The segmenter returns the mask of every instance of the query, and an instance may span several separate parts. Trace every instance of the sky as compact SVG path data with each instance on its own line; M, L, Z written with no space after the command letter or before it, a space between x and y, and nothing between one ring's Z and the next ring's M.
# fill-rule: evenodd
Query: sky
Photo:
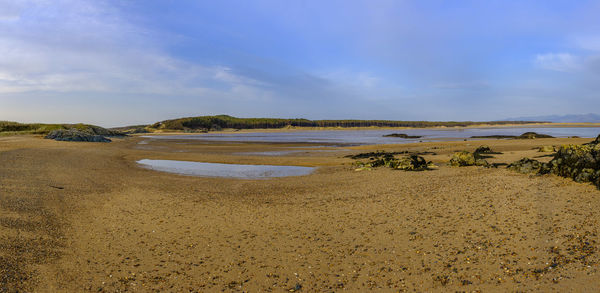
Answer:
M358 119L486 121L525 116L600 113L600 1L455 1L317 0L313 1L247 0L196 1L178 0L0 0L0 120L27 122L85 122L109 127L149 123L177 117L224 114L240 117L269 117L323 119Z

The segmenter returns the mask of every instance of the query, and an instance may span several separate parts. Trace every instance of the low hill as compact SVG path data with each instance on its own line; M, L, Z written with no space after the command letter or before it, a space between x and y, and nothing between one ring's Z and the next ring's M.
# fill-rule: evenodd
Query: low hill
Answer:
M97 135L110 136L118 136L123 134L118 131L105 129L105 128L93 125L83 124L52 124L30 123L22 123L6 121L0 121L0 135L30 134L46 135L55 130L59 130L74 129L93 133Z
M504 121L482 122L474 122L470 121L458 122L451 121L447 122L417 121L370 120L311 120L299 118L293 119L267 118L239 118L226 115L218 115L216 116L203 116L182 118L162 121L149 126L148 128L153 130L172 131L186 131L190 132L228 129L260 129L294 127L373 127L434 127L438 126L455 127L462 127L474 125L497 125L538 123L533 121Z

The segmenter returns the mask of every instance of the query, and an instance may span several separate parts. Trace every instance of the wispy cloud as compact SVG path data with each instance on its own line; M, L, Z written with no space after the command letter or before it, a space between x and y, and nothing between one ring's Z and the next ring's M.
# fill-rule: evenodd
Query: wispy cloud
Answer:
M540 54L535 57L535 62L537 66L544 69L556 71L567 72L573 72L581 69L581 58L577 56L567 53L549 53L547 54Z
M197 88L197 80L211 80L219 68L204 67L178 60L162 53L155 43L145 37L144 33L121 19L106 7L95 5L85 1L58 1L54 2L32 1L27 4L26 17L22 17L15 23L5 24L0 36L0 94L37 91L68 92L77 91L115 93L139 93L154 94L202 92L203 88ZM106 19L107 14L113 15Z
M72 0L0 0L0 119L33 120L37 118L105 123L110 124L149 122L182 115L225 113L244 116L286 116L316 118L457 119L495 119L518 115L500 112L513 111L515 101L523 104L520 108L542 114L553 109L600 106L597 96L600 72L600 38L596 37L598 29L597 6L579 3L568 6L530 3L447 3L412 1L387 1L374 5L369 1L320 1L286 2L267 0L251 2ZM480 111L464 110L466 105L483 107ZM581 103L566 102L567 97L577 97ZM45 113L52 102L58 111Z

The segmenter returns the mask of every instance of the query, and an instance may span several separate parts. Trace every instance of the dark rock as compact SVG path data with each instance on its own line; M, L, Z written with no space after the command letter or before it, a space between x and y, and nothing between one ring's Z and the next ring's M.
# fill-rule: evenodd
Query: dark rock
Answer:
M431 162L427 162L423 157L416 155L410 155L412 156L405 157L398 160L391 168L398 169L408 171L421 171L428 170L435 167Z
M555 138L552 136L543 134L539 134L534 132L526 132L517 137L514 138L519 139L528 139L545 138Z
M482 146L478 147L475 151L475 153L492 153L492 151L490 147L488 146Z
M523 159L508 165L507 168L514 171L525 174L528 173L535 173L539 172L542 167L542 163L536 160L527 158L523 158Z
M58 141L67 141L90 142L110 142L111 140L105 136L125 136L125 134L119 131L106 129L98 126L89 125L81 124L75 124L73 125L69 125L69 128L63 129L59 129L51 131L45 138L50 139L54 139Z
M101 135L91 133L88 131L84 131L73 128L69 129L64 129L54 130L44 137L47 139L53 139L59 141L65 141L86 142L111 142L111 140Z
M426 155L437 155L437 153L429 151L417 152L406 151L394 152L376 151L374 152L362 153L343 156L347 158L358 159L372 158L389 155L417 155L421 156Z
M493 168L497 168L501 166L506 166L509 164L505 163L492 163L490 167Z
M298 283L296 285L288 290L290 292L296 292L301 290L302 289L302 285Z
M564 177L570 178L577 182L591 182L600 188L600 139L598 138L590 143L582 145L565 145L560 147L550 162L543 164L531 159L523 159L508 166L508 168L522 173L536 172L540 174L553 174Z
M373 152L361 153L357 154L344 156L346 157L354 159L358 159L373 158L384 156L392 156L400 154L408 154L409 152L408 151L394 152L377 151Z
M67 129L73 129L81 131L92 135L111 136L125 136L125 134L121 132L116 130L112 130L97 126L91 125L77 124Z
M428 162L421 156L414 154L400 158L394 158L396 153L388 152L373 152L371 153L359 154L352 157L356 159L361 158L367 158L371 161L365 163L359 161L355 163L359 170L380 167L382 166L400 170L411 171L420 171L429 170L435 168L436 166L430 162Z
M549 173L564 177L568 177L578 182L591 182L595 183L600 177L600 144L589 144L585 145L567 145L561 146L553 158L549 163L545 164L540 173L547 174Z
M479 147L474 151L474 154L478 155L483 154L502 154L501 152L497 152L492 150L489 146L484 145Z
M583 144L586 145L595 145L600 144L600 135L598 135L596 139L593 141L589 143Z
M406 134L397 133L394 133L390 134L384 135L384 137L394 137L408 139L415 139L423 137L421 136L410 136Z

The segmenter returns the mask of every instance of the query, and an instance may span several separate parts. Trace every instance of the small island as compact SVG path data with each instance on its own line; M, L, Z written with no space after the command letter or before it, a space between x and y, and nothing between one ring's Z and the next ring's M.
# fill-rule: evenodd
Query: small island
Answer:
M421 136L411 136L406 134L400 133L393 133L391 134L383 135L383 137L392 137L408 139L417 139L423 137Z
M535 132L526 132L518 136L512 135L497 135L477 136L471 136L471 138L475 138L494 139L527 139L548 138L553 138L555 137L549 135L543 134L539 134Z

